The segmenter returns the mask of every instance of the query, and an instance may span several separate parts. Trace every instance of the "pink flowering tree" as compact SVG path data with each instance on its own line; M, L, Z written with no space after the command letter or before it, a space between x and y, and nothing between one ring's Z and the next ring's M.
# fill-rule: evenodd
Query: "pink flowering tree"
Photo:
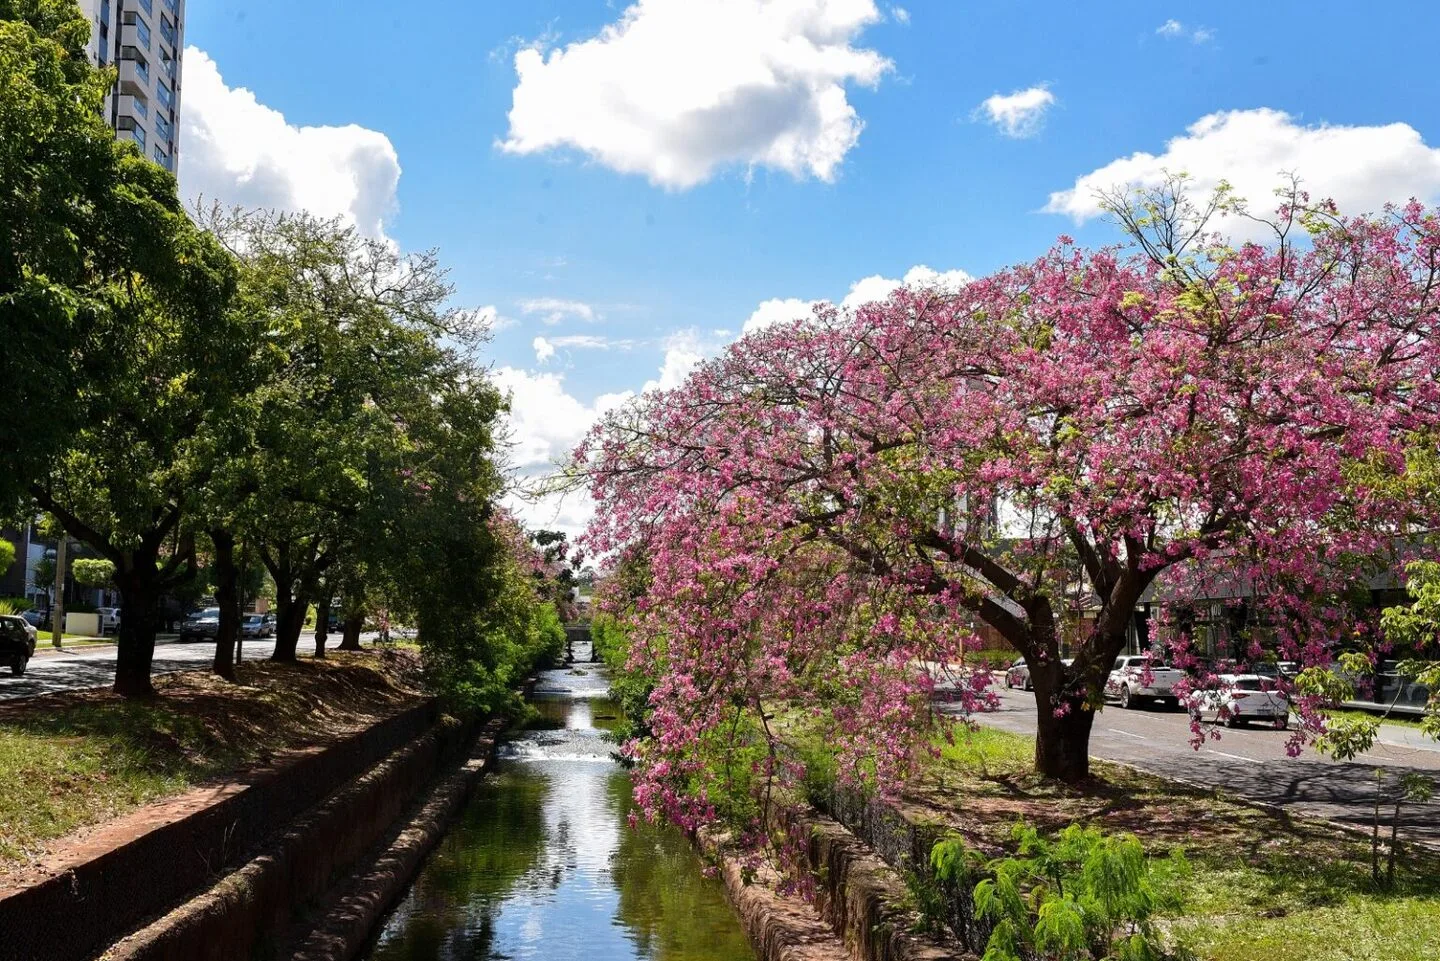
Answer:
M1038 722L1035 765L1040 774L1073 782L1088 776L1088 739L1112 660L1125 647L1138 601L1163 578L1171 594L1218 581L1244 584L1273 614L1267 643L1281 656L1315 665L1354 626L1335 597L1347 577L1412 531L1417 504L1403 494L1406 446L1435 428L1440 345L1436 323L1440 222L1419 204L1353 219L1292 192L1282 200L1271 243L1226 246L1211 232L1215 217L1242 215L1223 195L1197 211L1176 183L1114 208L1134 244L1125 250L1081 250L1065 237L1044 257L973 282L956 294L907 289L850 313L830 307L742 338L672 391L650 393L606 418L577 452L573 468L599 503L588 544L601 553L627 549L648 559L648 584L629 609L633 663L655 676L649 739L635 747L642 764L640 799L651 809L691 823L712 814L711 778L743 713L770 736L781 706L819 719L845 770L886 781L901 777L929 722L934 685L983 625L1030 662ZM954 675L961 709L984 708L983 678ZM770 750L761 773L794 774L784 750ZM1079 602L1090 615L1067 626L1067 612Z

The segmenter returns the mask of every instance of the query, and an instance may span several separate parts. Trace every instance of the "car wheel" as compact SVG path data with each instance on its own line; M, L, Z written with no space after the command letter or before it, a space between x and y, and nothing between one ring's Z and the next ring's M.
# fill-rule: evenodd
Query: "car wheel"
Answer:
M1014 690L1014 685L1013 680L1009 674L1007 674L1005 680L1005 685L1007 689Z
M1132 697L1128 685L1121 687L1119 694L1119 706L1124 709L1128 709L1132 708Z
M1241 719L1233 713L1224 720L1224 726L1231 729L1239 727L1241 723Z
M1029 692L1033 690L1031 678L1027 676L1024 684L1023 691Z
M24 675L27 667L28 659L20 658L11 663L11 672L12 676L19 677Z
M1284 731L1288 729L1289 726L1288 717L1284 718L1279 718L1274 721L1274 726L1276 730Z

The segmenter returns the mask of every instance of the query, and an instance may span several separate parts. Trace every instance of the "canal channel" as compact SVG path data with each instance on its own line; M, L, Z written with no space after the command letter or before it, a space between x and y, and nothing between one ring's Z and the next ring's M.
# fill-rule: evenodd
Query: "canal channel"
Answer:
M612 758L617 746L604 735L618 723L619 708L608 696L607 678L601 665L582 664L542 674L531 698L542 720L502 743L497 766L386 921L367 957L371 961L480 961L539 958L602 961L749 961L755 956L718 880L708 877L687 839L672 827L629 822L634 807L629 776Z

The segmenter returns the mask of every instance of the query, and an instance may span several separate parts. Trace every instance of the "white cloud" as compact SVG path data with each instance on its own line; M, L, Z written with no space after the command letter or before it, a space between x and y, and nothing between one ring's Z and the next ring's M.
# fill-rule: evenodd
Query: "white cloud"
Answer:
M667 337L663 345L665 351L658 378L649 380L644 385L641 391L670 390L680 386L692 370L721 345L705 340L694 328L673 333Z
M911 15L907 9L898 5L890 7L890 12L895 21L903 25L908 25L911 20Z
M937 271L925 265L916 265L908 270L901 279L888 278L878 274L865 277L853 283L838 305L844 309L853 310L869 303L886 300L898 287L905 286L953 292L974 278L962 270ZM826 302L791 298L774 298L760 303L743 325L742 334L748 334L775 324L809 317L817 306Z
M813 310L816 302L803 300L796 298L775 298L761 302L743 325L742 332L747 334L762 329L776 323L786 322L808 316Z
M565 335L556 337L536 337L532 343L538 362L542 364L554 356L557 350L568 350L572 349L591 350L629 349L634 345L632 340L613 340L607 337L592 335Z
M895 290L902 286L920 289L935 289L945 292L954 292L974 279L963 270L936 271L925 265L915 265L899 281L874 274L855 282L846 297L842 299L840 307L853 310L866 304L887 299Z
M544 323L551 325L557 324L567 317L574 317L586 321L593 321L598 318L596 311L588 304L582 302L548 297L544 297L519 301L519 307L527 316L539 314Z
M694 187L727 166L768 167L829 182L864 127L846 96L846 83L874 86L893 65L877 52L852 45L862 31L881 18L873 0L638 0L595 37L544 52L533 47L517 51L514 61L518 77L503 150L522 155L570 147L617 171L645 175L652 183L677 190Z
M1380 126L1302 125L1284 111L1261 108L1213 113L1202 118L1167 143L1164 153L1136 152L1079 177L1070 189L1051 193L1046 211L1071 215L1078 223L1103 213L1096 193L1130 186L1143 187L1159 185L1171 173L1189 173L1196 191L1205 192L1226 180L1258 216L1268 214L1275 205L1273 192L1292 171L1314 198L1331 197L1348 213L1375 211L1388 202L1416 197L1432 202L1440 199L1440 149L1427 146L1418 131L1403 122ZM1238 237L1261 237L1264 229L1234 218L1218 226Z
M1014 138L1025 138L1037 134L1042 127L1045 113L1056 101L1055 96L1042 84L1005 95L995 94L985 100L977 109L977 114L994 125L1006 136Z
M510 394L511 463L522 470L546 467L567 457L598 417L632 397L632 392L607 393L599 396L593 403L585 404L566 391L563 374L527 371L506 366L495 370L494 378L500 389Z
M1191 28L1179 20L1173 19L1168 19L1155 30L1156 34L1166 39L1178 39L1189 38L1194 44L1202 44L1214 39L1215 33L1213 29L1201 26Z
M344 126L299 126L289 123L281 113L260 103L249 89L227 87L214 61L203 51L191 46L185 50L184 107L181 116L179 179L183 198L289 211L307 210L319 216L342 216L368 236L383 237L386 220L397 208L396 192L401 170L395 149L385 134L352 124Z

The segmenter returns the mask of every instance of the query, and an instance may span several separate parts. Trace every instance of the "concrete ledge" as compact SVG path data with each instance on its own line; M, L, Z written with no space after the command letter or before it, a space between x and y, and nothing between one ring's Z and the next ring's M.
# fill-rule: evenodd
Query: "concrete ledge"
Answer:
M816 880L816 910L843 939L854 961L953 961L971 956L940 945L912 932L914 914L900 906L910 897L903 879L868 846L835 820L817 813L807 812L792 816L786 827L791 837L800 839L807 867Z
M817 915L812 907L795 897L788 897L778 892L778 873L767 863L762 863L750 880L741 859L725 851L726 837L716 832L702 829L697 840L703 850L718 861L729 898L747 933L759 961L850 961L844 944L832 929Z
M211 883L261 844L264 838L403 745L414 741L435 724L439 710L432 700L397 713L341 742L286 754L267 767L247 772L241 779L191 793L151 809L142 808L99 829L81 849L61 860L43 865L52 876L28 887L0 892L0 961L82 961L92 957L129 931Z
M208 890L114 945L104 956L109 961L232 961L273 955L278 936L297 915L347 873L390 828L446 760L473 740L479 722L439 724L301 817L294 820L254 858Z
M400 898L426 856L444 836L490 765L496 740L505 725L497 718L485 727L470 748L468 756L455 771L442 777L421 801L418 810L399 827L389 831L382 846L352 878L339 884L327 897L317 916L297 925L280 955L293 961L351 961L361 953L376 930L385 912Z

